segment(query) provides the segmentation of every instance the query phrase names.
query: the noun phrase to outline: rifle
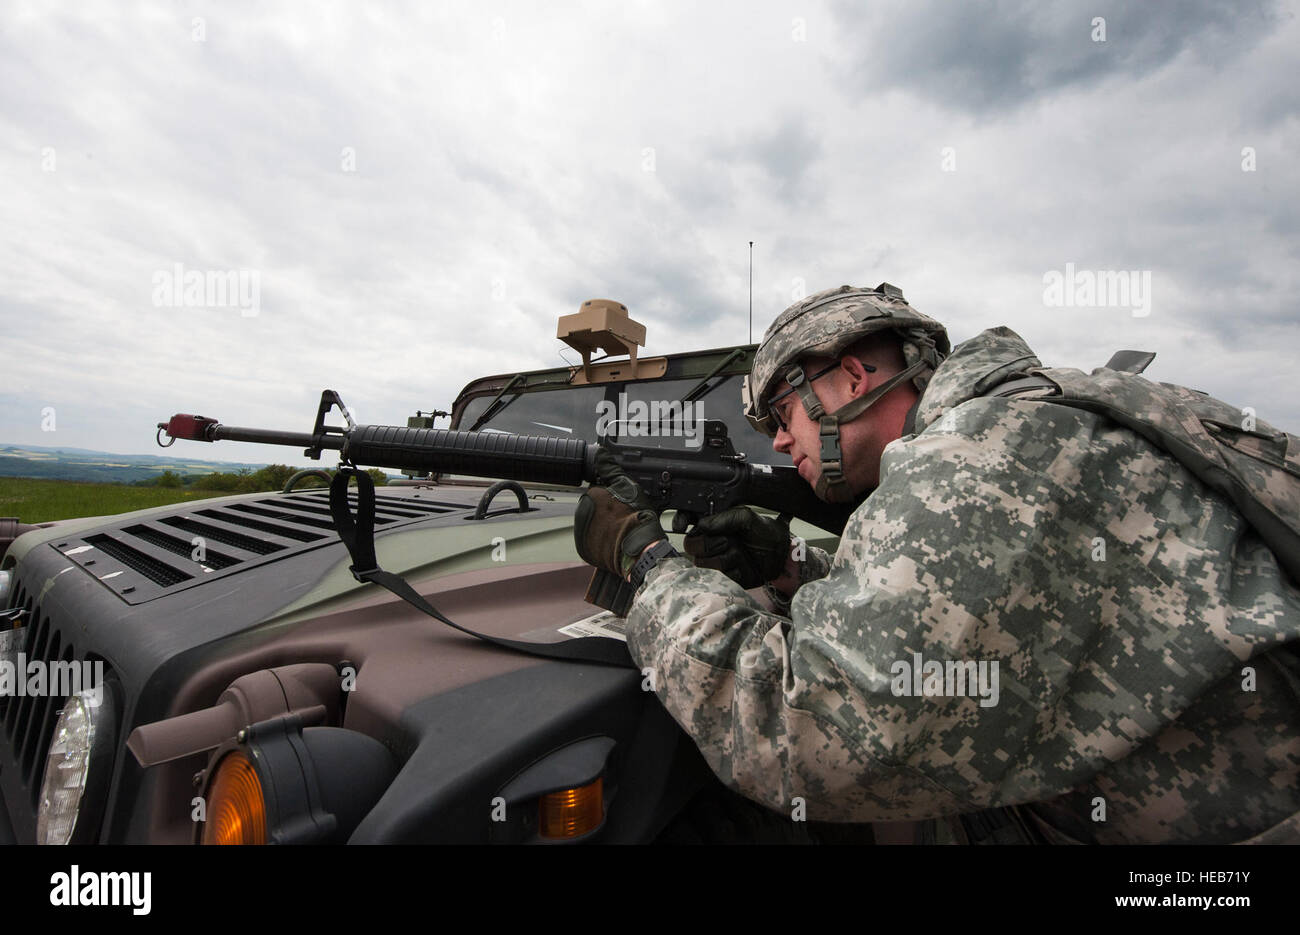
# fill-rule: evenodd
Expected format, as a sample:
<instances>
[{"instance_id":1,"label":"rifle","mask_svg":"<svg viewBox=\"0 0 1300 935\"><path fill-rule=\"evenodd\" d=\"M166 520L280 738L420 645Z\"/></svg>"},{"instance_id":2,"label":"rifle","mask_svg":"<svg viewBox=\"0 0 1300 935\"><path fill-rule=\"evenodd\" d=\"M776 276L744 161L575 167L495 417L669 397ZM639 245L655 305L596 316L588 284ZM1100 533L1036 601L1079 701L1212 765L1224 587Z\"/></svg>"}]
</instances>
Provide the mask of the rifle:
<instances>
[{"instance_id":1,"label":"rifle","mask_svg":"<svg viewBox=\"0 0 1300 935\"><path fill-rule=\"evenodd\" d=\"M749 462L745 454L735 452L724 421L706 420L700 449L693 451L623 444L606 439L599 445L572 438L357 424L336 392L327 389L322 393L314 428L308 433L228 426L201 415L178 414L158 426L158 445L168 447L177 439L210 442L224 440L303 447L305 456L318 461L324 450L339 450L342 463L421 472L446 473L575 487L597 480L595 461L600 448L608 449L660 512L674 509L673 532L684 532L701 517L741 505L751 505L791 515L837 535L842 531L853 507L820 501L792 467ZM586 599L606 608L627 604L626 584L598 570ZM336 405L347 426L326 425L326 417Z\"/></svg>"}]
</instances>

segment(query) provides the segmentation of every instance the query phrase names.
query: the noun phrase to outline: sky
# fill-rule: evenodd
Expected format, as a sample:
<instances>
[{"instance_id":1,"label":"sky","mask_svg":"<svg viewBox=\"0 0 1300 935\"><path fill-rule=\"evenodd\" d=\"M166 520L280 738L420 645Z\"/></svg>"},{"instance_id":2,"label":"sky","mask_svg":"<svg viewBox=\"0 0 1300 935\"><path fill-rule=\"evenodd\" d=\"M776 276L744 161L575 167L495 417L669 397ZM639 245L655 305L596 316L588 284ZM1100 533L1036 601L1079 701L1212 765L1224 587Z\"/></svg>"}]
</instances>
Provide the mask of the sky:
<instances>
[{"instance_id":1,"label":"sky","mask_svg":"<svg viewBox=\"0 0 1300 935\"><path fill-rule=\"evenodd\" d=\"M836 285L897 284L914 307L946 323L955 344L999 324L1019 331L1047 366L1098 367L1121 347L1158 352L1146 376L1207 391L1281 428L1300 433L1297 357L1300 340L1300 133L1297 2L799 2L689 3L4 3L0 18L0 443L154 453L155 422L185 411L240 425L308 431L322 388L337 389L363 423L401 424L417 409L446 408L475 377L561 365L577 357L555 339L556 320L592 297L617 299L648 329L643 356L747 343L752 249L754 339L793 300ZM187 443L196 458L302 463L291 448ZM1098 276L1111 290L1085 291Z\"/></svg>"}]
</instances>

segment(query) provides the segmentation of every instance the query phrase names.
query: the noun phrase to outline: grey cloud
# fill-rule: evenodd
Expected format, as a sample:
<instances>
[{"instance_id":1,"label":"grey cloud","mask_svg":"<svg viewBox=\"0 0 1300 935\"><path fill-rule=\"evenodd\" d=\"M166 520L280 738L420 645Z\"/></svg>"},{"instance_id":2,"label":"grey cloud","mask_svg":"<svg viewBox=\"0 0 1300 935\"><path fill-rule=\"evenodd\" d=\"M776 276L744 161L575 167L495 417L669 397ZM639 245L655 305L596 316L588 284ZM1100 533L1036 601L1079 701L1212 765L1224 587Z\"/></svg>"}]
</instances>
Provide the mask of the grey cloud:
<instances>
[{"instance_id":1,"label":"grey cloud","mask_svg":"<svg viewBox=\"0 0 1300 935\"><path fill-rule=\"evenodd\" d=\"M735 154L738 159L745 153L766 172L776 185L776 194L788 201L793 198L798 200L815 201L818 193L812 190L810 183L810 171L822 154L821 142L803 119L787 118L782 124L765 133L760 133L742 144Z\"/></svg>"},{"instance_id":2,"label":"grey cloud","mask_svg":"<svg viewBox=\"0 0 1300 935\"><path fill-rule=\"evenodd\" d=\"M818 132L803 116L787 115L772 126L730 134L722 139L703 141L694 146L655 149L656 173L681 208L699 218L734 212L738 204L757 194L764 200L775 200L788 207L813 208L822 202L826 187L816 170L824 155L824 148ZM757 184L759 192L745 190Z\"/></svg>"},{"instance_id":3,"label":"grey cloud","mask_svg":"<svg viewBox=\"0 0 1300 935\"><path fill-rule=\"evenodd\" d=\"M714 320L729 306L738 307L744 302L744 295L728 295L720 278L710 276L708 258L697 255L677 256L650 248L641 253L629 249L593 278L593 288L607 290L608 296L627 305L632 317L653 326L693 327L702 319Z\"/></svg>"},{"instance_id":4,"label":"grey cloud","mask_svg":"<svg viewBox=\"0 0 1300 935\"><path fill-rule=\"evenodd\" d=\"M754 336L790 301L795 278L808 290L889 280L963 338L993 324L1029 325L1054 363L1094 366L1120 345L1160 350L1161 379L1201 383L1215 367L1235 376L1209 388L1230 399L1260 397L1253 375L1294 371L1297 229L1293 83L1287 79L1295 22L1262 39L1272 7L1144 4L1133 9L1096 6L925 4L839 13L845 24L830 40L814 1L806 44L787 44L788 7L776 3L736 8L780 43L726 30L721 46L694 10L612 33L613 42L587 43L590 16L547 10L534 23L511 13L511 37L539 36L536 48L489 46L490 16L458 10L421 29L406 10L347 28L342 44L290 7L210 16L207 44L188 40L189 10L147 18L74 10L0 27L0 84L13 90L0 105L0 178L11 223L0 235L0 319L15 346L7 389L32 405L57 404L71 444L107 448L113 426L89 414L75 443L76 407L131 393L142 401L129 422L145 431L164 413L220 403L224 419L286 426L329 384L372 421L396 420L416 404L445 406L471 376L558 364L553 321L593 296L621 300L647 326L654 354L716 345L746 332L746 240L755 239ZM1069 262L1086 269L1152 269L1157 303L1151 317L1041 307L1041 274ZM188 269L250 267L262 273L261 317L244 319L228 310L154 309L149 276L177 261ZM664 59L666 51L746 80L706 88ZM609 95L578 92L591 72L646 75ZM0 410L0 440L30 440L28 415ZM940 174L937 147L953 142L962 153L958 174ZM918 95L948 108L1011 119L973 121L918 103ZM1087 40L1092 15L1108 18L1104 51ZM1241 173L1239 152L1258 146L1259 172ZM59 147L58 173L41 172L43 145ZM357 147L357 173L340 171L341 146ZM176 359L180 343L202 343L203 359ZM656 171L642 172L642 146L656 148ZM1297 408L1267 418L1294 428ZM1071 89L1070 108L1049 106L1060 90ZM582 55L580 73L557 67Z\"/></svg>"},{"instance_id":5,"label":"grey cloud","mask_svg":"<svg viewBox=\"0 0 1300 935\"><path fill-rule=\"evenodd\" d=\"M1047 5L1027 0L980 0L958 3L941 0L911 0L885 8L844 1L833 7L854 52L845 68L853 86L872 94L889 88L904 88L942 106L977 114L1012 110L1045 94L1075 87L1085 88L1115 77L1142 78L1187 52L1218 66L1238 57L1260 41L1277 20L1276 6L1268 0L1224 4L1215 0L1126 4L1081 0ZM1094 16L1105 19L1105 42L1092 41Z\"/></svg>"},{"instance_id":6,"label":"grey cloud","mask_svg":"<svg viewBox=\"0 0 1300 935\"><path fill-rule=\"evenodd\" d=\"M777 125L742 134L712 148L710 157L727 166L751 165L761 170L770 186L769 193L787 204L810 205L819 201L824 189L816 184L814 169L823 155L823 146L817 132L803 116L787 115Z\"/></svg>"}]
</instances>

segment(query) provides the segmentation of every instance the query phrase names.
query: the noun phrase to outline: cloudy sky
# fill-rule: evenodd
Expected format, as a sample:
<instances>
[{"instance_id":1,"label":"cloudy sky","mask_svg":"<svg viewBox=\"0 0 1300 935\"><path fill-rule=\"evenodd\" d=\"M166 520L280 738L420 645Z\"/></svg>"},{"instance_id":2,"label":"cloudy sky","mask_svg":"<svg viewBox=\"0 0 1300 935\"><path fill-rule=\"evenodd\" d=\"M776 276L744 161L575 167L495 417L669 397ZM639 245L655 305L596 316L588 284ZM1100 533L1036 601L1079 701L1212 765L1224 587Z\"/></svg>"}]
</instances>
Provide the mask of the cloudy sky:
<instances>
[{"instance_id":1,"label":"cloudy sky","mask_svg":"<svg viewBox=\"0 0 1300 935\"><path fill-rule=\"evenodd\" d=\"M946 322L956 342L1000 323L1020 331L1048 365L1096 367L1119 347L1158 351L1148 377L1199 387L1298 432L1297 348L1300 344L1300 124L1297 107L1300 37L1296 2L788 2L513 3L5 3L0 10L0 283L0 442L149 453L157 420L184 410L230 423L307 430L322 387L337 389L366 423L401 423L416 409L446 408L471 377L562 364L554 321L591 297L617 298L648 328L648 354L731 345L748 340L748 241L753 245L755 334L799 295L841 284L898 284L915 307ZM1128 285L1151 284L1140 308L1119 307L1116 296L1050 296L1044 281L1067 271L1128 273ZM249 292L223 297L167 294L177 271L236 272ZM288 449L190 445L197 457L290 461Z\"/></svg>"}]
</instances>

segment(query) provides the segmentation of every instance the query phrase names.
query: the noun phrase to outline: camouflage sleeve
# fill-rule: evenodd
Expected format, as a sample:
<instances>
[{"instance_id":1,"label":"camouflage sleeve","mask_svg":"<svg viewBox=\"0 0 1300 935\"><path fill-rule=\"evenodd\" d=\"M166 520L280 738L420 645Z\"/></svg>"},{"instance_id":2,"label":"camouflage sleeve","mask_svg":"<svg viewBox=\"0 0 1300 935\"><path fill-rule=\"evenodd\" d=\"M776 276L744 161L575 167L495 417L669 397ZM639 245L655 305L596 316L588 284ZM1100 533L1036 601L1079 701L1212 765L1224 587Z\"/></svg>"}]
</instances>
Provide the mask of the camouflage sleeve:
<instances>
[{"instance_id":1,"label":"camouflage sleeve","mask_svg":"<svg viewBox=\"0 0 1300 935\"><path fill-rule=\"evenodd\" d=\"M950 411L920 435L886 449L879 489L852 515L827 575L800 588L788 618L765 612L725 576L674 558L651 571L628 618L629 647L640 666L653 669L657 693L723 782L777 810L804 808L808 819L850 821L918 819L1054 798L1086 782L1172 724L1206 686L1231 676L1244 659L1277 645L1284 609L1266 594L1243 610L1224 603L1243 573L1232 565L1241 523L1229 507L1189 485L1187 472L1143 441L1088 413L1007 400L977 400ZM1186 755L1171 751L1159 769L1186 768Z\"/></svg>"},{"instance_id":2,"label":"camouflage sleeve","mask_svg":"<svg viewBox=\"0 0 1300 935\"><path fill-rule=\"evenodd\" d=\"M814 546L806 546L804 558L799 563L799 577L794 594L807 582L824 578L830 570L831 556L821 548ZM774 610L781 615L790 616L793 595L786 595L769 584L764 585L764 591Z\"/></svg>"}]
</instances>

